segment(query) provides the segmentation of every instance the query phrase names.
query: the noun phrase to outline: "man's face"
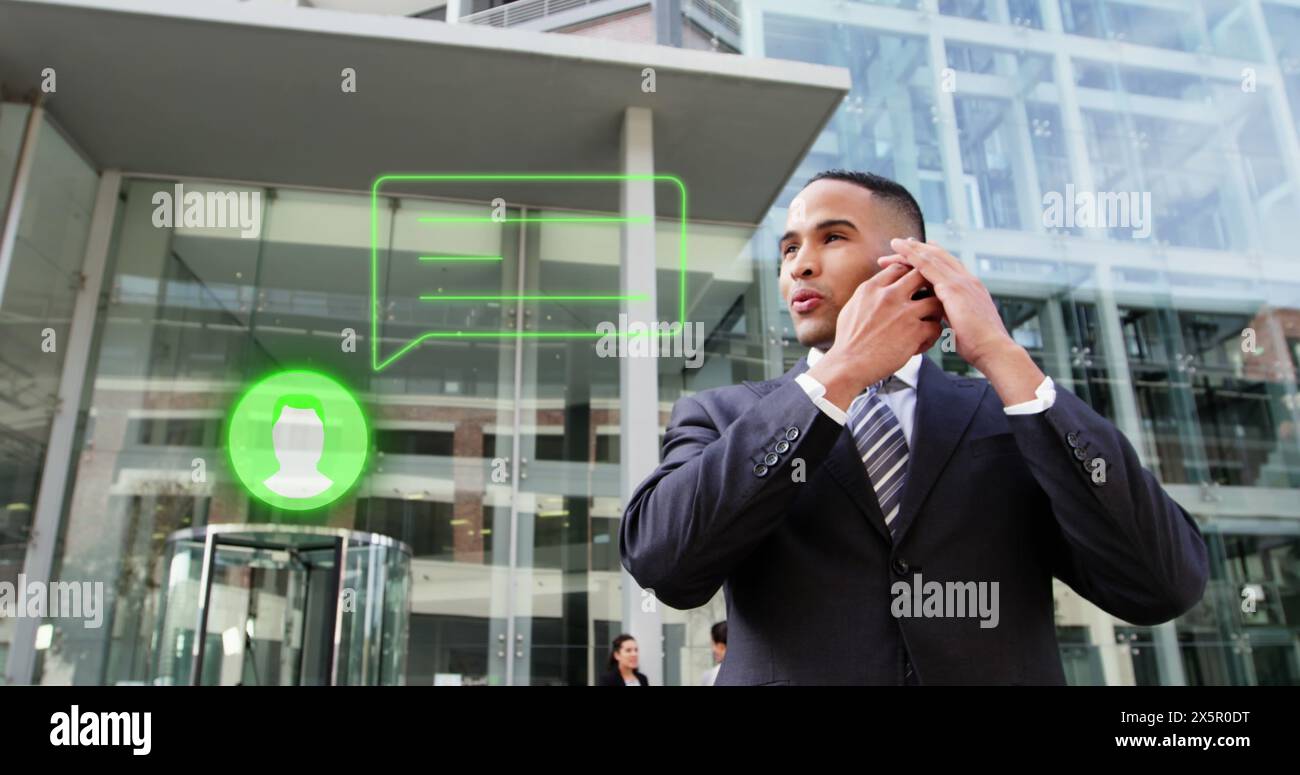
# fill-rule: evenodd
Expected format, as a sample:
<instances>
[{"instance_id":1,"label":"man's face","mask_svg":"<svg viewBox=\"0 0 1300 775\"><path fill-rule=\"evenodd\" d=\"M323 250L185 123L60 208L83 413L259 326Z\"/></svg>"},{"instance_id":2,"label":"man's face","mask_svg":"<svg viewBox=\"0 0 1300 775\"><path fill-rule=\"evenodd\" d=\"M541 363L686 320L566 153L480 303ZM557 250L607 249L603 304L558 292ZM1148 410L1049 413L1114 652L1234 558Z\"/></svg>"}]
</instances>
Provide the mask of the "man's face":
<instances>
[{"instance_id":1,"label":"man's face","mask_svg":"<svg viewBox=\"0 0 1300 775\"><path fill-rule=\"evenodd\" d=\"M794 324L797 338L801 345L826 350L833 344L838 313L859 285L881 270L876 259L893 252L889 247L889 239L914 235L906 219L887 203L882 203L872 191L851 182L823 179L808 185L792 202L780 246L781 269L779 286Z\"/></svg>"}]
</instances>

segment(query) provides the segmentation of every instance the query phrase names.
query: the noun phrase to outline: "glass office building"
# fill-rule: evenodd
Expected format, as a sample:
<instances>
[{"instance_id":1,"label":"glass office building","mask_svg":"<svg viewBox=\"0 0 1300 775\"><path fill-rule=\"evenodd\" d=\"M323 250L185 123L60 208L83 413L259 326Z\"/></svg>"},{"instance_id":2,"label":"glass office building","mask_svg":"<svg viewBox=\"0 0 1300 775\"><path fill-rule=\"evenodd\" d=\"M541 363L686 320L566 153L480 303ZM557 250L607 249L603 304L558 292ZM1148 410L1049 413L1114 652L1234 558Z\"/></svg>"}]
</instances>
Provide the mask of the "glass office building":
<instances>
[{"instance_id":1,"label":"glass office building","mask_svg":"<svg viewBox=\"0 0 1300 775\"><path fill-rule=\"evenodd\" d=\"M707 663L709 630L722 605L686 613L645 604L619 562L617 532L625 492L653 468L666 412L683 392L766 374L758 283L762 263L748 251L755 226L849 85L837 68L643 45L634 59L600 41L270 4L195 3L175 12L93 0L76 5L0 1L0 76L11 97L0 106L0 189L13 193L3 266L0 427L4 429L0 579L103 584L103 626L51 614L0 618L0 651L11 683L309 683L587 685L601 677L612 638L627 629L639 634L654 683L693 684ZM374 437L369 463L355 490L315 514L278 511L251 497L235 478L225 449L232 405L253 381L296 366L327 373L358 396ZM705 331L703 367L689 369L682 359L603 358L588 335L642 301L646 319L693 321ZM164 215L187 200L227 201L255 206L257 228ZM505 175L501 180L372 185L385 174L454 172ZM153 55L105 63L89 40L107 36ZM34 106L17 97L41 88L43 62L52 62L58 86ZM771 128L725 148L737 120ZM539 171L597 176L581 180L515 180ZM320 600L347 592L358 608L321 609ZM660 91L645 86L644 67L660 69ZM727 115L700 113L714 101L735 105ZM801 105L801 119L776 121L788 104ZM752 176L739 195L724 182Z\"/></svg>"},{"instance_id":2,"label":"glass office building","mask_svg":"<svg viewBox=\"0 0 1300 775\"><path fill-rule=\"evenodd\" d=\"M0 204L6 218L0 316L0 581L45 571L49 578L105 582L105 626L0 619L0 656L11 679L52 684L166 683L178 652L172 599L185 532L230 525L302 524L248 497L231 476L221 441L230 405L252 378L302 363L333 374L359 394L373 424L373 458L357 489L310 523L398 542L410 556L402 626L402 656L380 660L370 683L587 685L600 676L614 635L634 631L655 683L692 685L710 664L709 625L726 617L722 596L691 612L654 607L619 566L617 527L629 485L667 422L674 400L693 391L781 374L802 355L775 285L776 242L790 200L811 174L838 166L895 177L921 201L930 238L958 255L993 291L1009 329L1054 379L1118 424L1175 499L1199 520L1212 554L1212 579L1201 605L1162 627L1135 627L1104 614L1058 583L1056 599L1062 659L1072 684L1300 684L1300 450L1295 366L1300 356L1300 154L1300 5L1258 0L968 0L683 2L664 4L598 0L548 15L526 0L515 3L413 3L421 20L384 20L502 37L502 48L534 44L482 25L571 33L543 36L551 47L590 37L675 44L700 72L808 64L801 93L834 68L848 76L805 104L779 92L780 77L731 88L701 76L700 102L655 104L655 169L681 177L701 206L683 214L659 197L653 227L653 311L671 321L680 305L679 239L689 243L685 318L705 324L703 368L663 358L652 369L657 411L649 426L629 422L626 395L647 375L596 353L589 340L534 336L432 339L382 371L369 362L372 305L391 349L430 329L538 333L585 329L619 317L620 301L595 297L627 286L626 227L577 217L619 215L617 185L581 202L510 196L505 221L472 222L494 199L489 188L458 190L454 197L399 189L373 199L364 184L333 183L307 166L345 166L336 156L268 177L247 172L247 148L219 145L192 167L163 161L171 148L99 143L85 114L52 96L40 112L12 95L0 105ZM261 232L255 240L228 229L154 223L157 194L185 191L258 193ZM712 206L707 158L730 155L750 161L777 154L755 187L764 199L748 212ZM431 306L398 293L375 304L367 293L366 258L374 245L394 269L385 287L440 293L456 284L510 300ZM214 654L285 654L299 647L289 615L232 643L218 627L204 632ZM1134 194L1127 222L1044 219L1052 194L1072 202L1080 194ZM230 566L216 583L269 610L292 598L282 578ZM590 171L591 159L543 145L549 171ZM266 680L266 658L202 682ZM271 20L310 27L332 12L295 7ZM430 213L468 221L429 240L419 220ZM571 132L600 139L607 123L577 110ZM493 120L531 105L465 104ZM459 266L420 261L428 255L498 258ZM969 367L937 345L931 356L958 373ZM144 118L170 128L176 117L156 106ZM766 112L728 119L745 101ZM0 78L15 78L11 61L0 55ZM663 99L679 88L660 70Z\"/></svg>"},{"instance_id":3,"label":"glass office building","mask_svg":"<svg viewBox=\"0 0 1300 775\"><path fill-rule=\"evenodd\" d=\"M928 236L960 257L994 293L1009 330L1048 373L1122 428L1161 483L1200 523L1212 556L1212 576L1203 602L1177 621L1155 628L1133 627L1098 611L1058 582L1056 599L1062 658L1072 683L1300 684L1300 467L1296 431L1296 366L1300 353L1300 271L1296 266L1300 204L1300 71L1297 67L1300 6L1251 0L918 0L792 3L745 0L742 19L745 54L839 65L852 71L853 88L778 202L787 204L808 176L832 166L866 170L896 178L916 194L926 216ZM1052 218L1053 195L1073 206L1079 194L1149 196L1145 223L1111 216L1093 223ZM754 248L774 243L785 217L779 205L765 222ZM966 371L959 357L935 350L949 370ZM793 345L783 354L786 365L803 353Z\"/></svg>"}]
</instances>

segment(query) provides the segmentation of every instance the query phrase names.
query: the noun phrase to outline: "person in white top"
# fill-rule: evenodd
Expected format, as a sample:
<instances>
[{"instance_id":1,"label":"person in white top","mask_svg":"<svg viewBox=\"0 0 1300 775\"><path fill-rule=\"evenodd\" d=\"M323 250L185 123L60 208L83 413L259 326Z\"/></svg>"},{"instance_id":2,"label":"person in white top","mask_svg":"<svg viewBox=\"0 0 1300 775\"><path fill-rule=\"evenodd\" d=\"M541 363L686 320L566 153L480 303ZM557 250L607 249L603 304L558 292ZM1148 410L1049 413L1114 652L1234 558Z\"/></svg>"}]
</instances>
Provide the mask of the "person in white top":
<instances>
[{"instance_id":1,"label":"person in white top","mask_svg":"<svg viewBox=\"0 0 1300 775\"><path fill-rule=\"evenodd\" d=\"M712 654L714 661L714 665L702 674L700 682L701 686L713 686L715 682L727 649L727 625L725 621L714 623L710 631L712 643Z\"/></svg>"}]
</instances>

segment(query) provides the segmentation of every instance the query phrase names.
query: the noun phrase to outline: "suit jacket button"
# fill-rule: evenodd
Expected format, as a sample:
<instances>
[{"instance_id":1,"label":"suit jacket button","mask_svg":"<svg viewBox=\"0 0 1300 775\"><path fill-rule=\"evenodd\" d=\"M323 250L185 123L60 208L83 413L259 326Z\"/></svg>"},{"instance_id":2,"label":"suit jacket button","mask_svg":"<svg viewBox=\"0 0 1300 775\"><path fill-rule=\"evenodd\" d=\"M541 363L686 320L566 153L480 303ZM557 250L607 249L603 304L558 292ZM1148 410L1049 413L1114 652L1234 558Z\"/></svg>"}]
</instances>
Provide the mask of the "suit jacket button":
<instances>
[{"instance_id":1,"label":"suit jacket button","mask_svg":"<svg viewBox=\"0 0 1300 775\"><path fill-rule=\"evenodd\" d=\"M779 462L779 457L777 454L769 452L764 458L763 462L769 466L775 465Z\"/></svg>"},{"instance_id":2,"label":"suit jacket button","mask_svg":"<svg viewBox=\"0 0 1300 775\"><path fill-rule=\"evenodd\" d=\"M785 439L789 441L793 441L797 439L800 433L798 428L793 426L788 428L785 433Z\"/></svg>"},{"instance_id":3,"label":"suit jacket button","mask_svg":"<svg viewBox=\"0 0 1300 775\"><path fill-rule=\"evenodd\" d=\"M768 467L761 463L754 466L753 472L757 477L761 477L765 476L768 471Z\"/></svg>"},{"instance_id":4,"label":"suit jacket button","mask_svg":"<svg viewBox=\"0 0 1300 775\"><path fill-rule=\"evenodd\" d=\"M908 573L910 567L906 560L900 557L896 557L893 561L892 566L894 571L897 575L904 576Z\"/></svg>"},{"instance_id":5,"label":"suit jacket button","mask_svg":"<svg viewBox=\"0 0 1300 775\"><path fill-rule=\"evenodd\" d=\"M790 442L783 440L778 441L775 447L776 452L782 454L786 453L790 447Z\"/></svg>"},{"instance_id":6,"label":"suit jacket button","mask_svg":"<svg viewBox=\"0 0 1300 775\"><path fill-rule=\"evenodd\" d=\"M1078 436L1077 432L1071 432L1067 433L1066 438L1067 442L1071 448L1077 448L1079 445Z\"/></svg>"}]
</instances>

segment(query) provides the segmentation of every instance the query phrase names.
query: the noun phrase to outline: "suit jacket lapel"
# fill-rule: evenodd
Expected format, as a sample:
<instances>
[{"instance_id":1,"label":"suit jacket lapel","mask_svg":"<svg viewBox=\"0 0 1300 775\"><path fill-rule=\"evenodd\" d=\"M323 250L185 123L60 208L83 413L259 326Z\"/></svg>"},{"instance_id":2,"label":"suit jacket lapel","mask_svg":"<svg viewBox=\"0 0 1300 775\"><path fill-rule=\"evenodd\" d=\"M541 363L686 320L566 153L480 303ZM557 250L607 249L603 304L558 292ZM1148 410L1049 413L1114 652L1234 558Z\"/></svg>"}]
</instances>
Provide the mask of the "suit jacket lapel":
<instances>
[{"instance_id":1,"label":"suit jacket lapel","mask_svg":"<svg viewBox=\"0 0 1300 775\"><path fill-rule=\"evenodd\" d=\"M810 368L805 357L798 360L787 372L780 376L772 379L758 381L744 380L741 382L762 395L766 395Z\"/></svg>"},{"instance_id":2,"label":"suit jacket lapel","mask_svg":"<svg viewBox=\"0 0 1300 775\"><path fill-rule=\"evenodd\" d=\"M876 498L873 486L868 476L850 428L845 426L824 466L832 476L844 489L872 527L877 531L887 544L892 540Z\"/></svg>"},{"instance_id":3,"label":"suit jacket lapel","mask_svg":"<svg viewBox=\"0 0 1300 775\"><path fill-rule=\"evenodd\" d=\"M858 508L869 523L886 542L901 542L920 508L955 449L978 408L988 384L978 380L949 378L929 357L923 357L918 377L917 397L912 446L909 451L908 476L900 508L897 538L892 538L885 524L871 483L849 428L843 430L824 466ZM807 360L802 358L787 372L777 379L745 383L761 395L766 395L808 369Z\"/></svg>"},{"instance_id":4,"label":"suit jacket lapel","mask_svg":"<svg viewBox=\"0 0 1300 775\"><path fill-rule=\"evenodd\" d=\"M919 374L912 446L909 451L908 472L898 518L896 543L900 543L912 525L918 512L970 423L988 388L988 383L979 380L951 378L927 357L923 357Z\"/></svg>"},{"instance_id":5,"label":"suit jacket lapel","mask_svg":"<svg viewBox=\"0 0 1300 775\"><path fill-rule=\"evenodd\" d=\"M824 465L826 469L858 508L866 520L887 543L891 538L876 500L872 486L850 430L846 427L839 437ZM780 378L758 383L747 383L761 394L765 395L809 368L804 357L793 368Z\"/></svg>"}]
</instances>

